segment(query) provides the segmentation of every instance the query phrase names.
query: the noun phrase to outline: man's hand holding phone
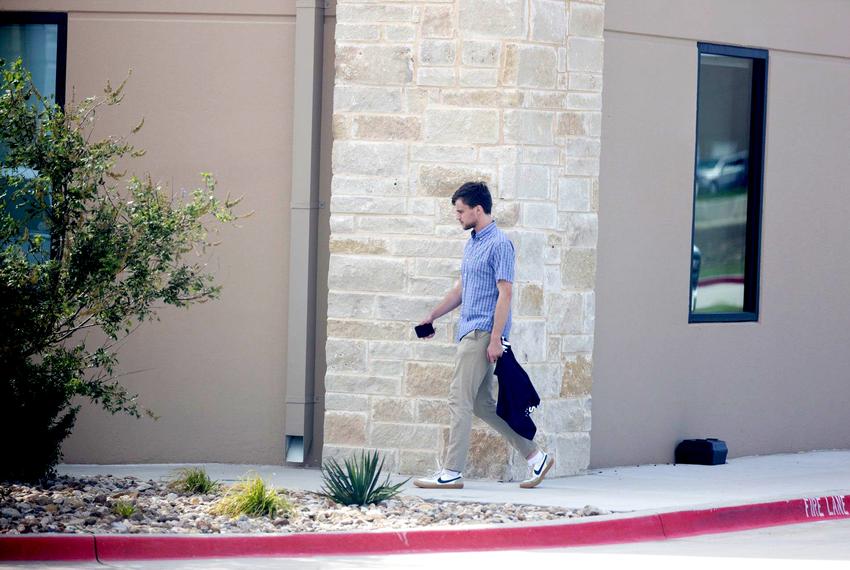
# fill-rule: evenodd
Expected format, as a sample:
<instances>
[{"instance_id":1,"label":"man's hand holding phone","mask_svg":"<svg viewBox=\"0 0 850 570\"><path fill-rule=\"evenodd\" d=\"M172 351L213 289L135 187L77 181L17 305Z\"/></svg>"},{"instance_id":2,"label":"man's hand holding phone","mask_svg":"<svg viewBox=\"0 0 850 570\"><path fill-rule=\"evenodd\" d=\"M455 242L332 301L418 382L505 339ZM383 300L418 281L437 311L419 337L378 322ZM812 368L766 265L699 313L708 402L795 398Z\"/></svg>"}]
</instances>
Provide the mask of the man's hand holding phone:
<instances>
[{"instance_id":1,"label":"man's hand holding phone","mask_svg":"<svg viewBox=\"0 0 850 570\"><path fill-rule=\"evenodd\" d=\"M435 330L430 320L427 320L414 327L416 334L418 338L430 338L434 336Z\"/></svg>"}]
</instances>

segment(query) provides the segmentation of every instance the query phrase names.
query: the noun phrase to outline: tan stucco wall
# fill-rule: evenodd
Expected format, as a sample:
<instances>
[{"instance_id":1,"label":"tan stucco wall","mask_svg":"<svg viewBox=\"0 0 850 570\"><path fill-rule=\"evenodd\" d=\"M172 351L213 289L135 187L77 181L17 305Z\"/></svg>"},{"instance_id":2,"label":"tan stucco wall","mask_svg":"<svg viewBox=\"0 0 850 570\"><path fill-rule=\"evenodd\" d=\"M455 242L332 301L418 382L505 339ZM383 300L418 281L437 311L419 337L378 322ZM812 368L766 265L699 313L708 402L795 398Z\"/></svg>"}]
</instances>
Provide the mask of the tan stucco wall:
<instances>
[{"instance_id":1,"label":"tan stucco wall","mask_svg":"<svg viewBox=\"0 0 850 570\"><path fill-rule=\"evenodd\" d=\"M116 2L58 1L0 2L1 9L69 11L67 80L69 101L74 86L78 98L98 92L109 78L114 85L132 68L125 101L116 112L103 113L100 134L124 133L144 116L146 125L134 141L149 152L132 166L179 190L196 186L201 170L215 173L222 193L245 196L240 209L253 215L219 235L222 243L209 257L209 268L223 287L221 299L183 311L161 311L162 322L146 323L133 334L120 353L121 382L140 395L140 401L162 417L158 422L113 416L86 406L64 448L66 462L139 462L208 461L282 463L287 333L287 316L295 11L295 1L199 2Z\"/></svg>"},{"instance_id":2,"label":"tan stucco wall","mask_svg":"<svg viewBox=\"0 0 850 570\"><path fill-rule=\"evenodd\" d=\"M716 436L727 440L731 456L850 446L846 412L850 405L850 353L846 348L850 318L850 274L846 262L850 254L850 207L846 192L850 171L850 47L843 24L850 20L850 4L832 1L607 1L605 51L597 293L598 300L593 391L592 467L670 461L678 439ZM687 324L696 108L697 40L770 49L759 318L758 323Z\"/></svg>"}]
</instances>

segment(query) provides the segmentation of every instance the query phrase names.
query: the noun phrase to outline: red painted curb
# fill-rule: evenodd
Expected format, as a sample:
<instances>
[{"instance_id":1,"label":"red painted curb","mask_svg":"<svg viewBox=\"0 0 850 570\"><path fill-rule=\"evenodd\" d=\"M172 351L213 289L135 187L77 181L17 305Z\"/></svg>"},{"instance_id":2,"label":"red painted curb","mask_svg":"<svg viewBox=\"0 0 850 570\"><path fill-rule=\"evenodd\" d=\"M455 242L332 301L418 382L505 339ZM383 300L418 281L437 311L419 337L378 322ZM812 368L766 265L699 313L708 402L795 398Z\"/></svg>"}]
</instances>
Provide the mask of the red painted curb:
<instances>
[{"instance_id":1,"label":"red painted curb","mask_svg":"<svg viewBox=\"0 0 850 570\"><path fill-rule=\"evenodd\" d=\"M131 560L207 558L251 556L279 556L351 555L492 550L581 546L649 541L832 519L850 518L850 496L836 495L690 511L681 511L626 518L548 525L466 529L417 529L401 531L386 531L246 536L102 535L88 536L40 535L0 537L0 560L97 560L104 562Z\"/></svg>"},{"instance_id":2,"label":"red painted curb","mask_svg":"<svg viewBox=\"0 0 850 570\"><path fill-rule=\"evenodd\" d=\"M0 536L0 561L97 561L94 535L36 534L32 535Z\"/></svg>"}]
</instances>

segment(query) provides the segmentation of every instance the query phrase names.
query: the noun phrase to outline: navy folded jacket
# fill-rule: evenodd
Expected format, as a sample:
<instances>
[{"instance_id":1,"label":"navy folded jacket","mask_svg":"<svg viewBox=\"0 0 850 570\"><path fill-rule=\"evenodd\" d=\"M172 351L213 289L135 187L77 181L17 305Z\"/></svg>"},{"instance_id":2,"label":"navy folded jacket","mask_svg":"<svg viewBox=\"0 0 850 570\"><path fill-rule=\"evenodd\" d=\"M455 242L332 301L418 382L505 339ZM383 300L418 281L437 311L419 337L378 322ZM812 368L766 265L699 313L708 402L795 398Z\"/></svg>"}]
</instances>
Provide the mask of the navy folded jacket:
<instances>
[{"instance_id":1,"label":"navy folded jacket","mask_svg":"<svg viewBox=\"0 0 850 570\"><path fill-rule=\"evenodd\" d=\"M494 373L497 377L499 387L497 405L497 415L503 419L517 433L523 437L530 440L534 438L537 428L529 415L540 405L540 399L527 374L518 363L509 345L503 344L504 350L502 355L497 361Z\"/></svg>"}]
</instances>

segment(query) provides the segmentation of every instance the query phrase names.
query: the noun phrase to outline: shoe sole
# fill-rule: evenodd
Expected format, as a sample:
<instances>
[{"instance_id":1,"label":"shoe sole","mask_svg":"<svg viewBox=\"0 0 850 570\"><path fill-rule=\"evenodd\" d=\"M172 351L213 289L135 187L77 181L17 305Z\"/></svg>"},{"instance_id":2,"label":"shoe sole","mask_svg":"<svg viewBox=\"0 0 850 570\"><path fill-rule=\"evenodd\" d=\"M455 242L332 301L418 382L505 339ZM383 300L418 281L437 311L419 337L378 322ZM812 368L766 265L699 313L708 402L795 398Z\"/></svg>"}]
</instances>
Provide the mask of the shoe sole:
<instances>
[{"instance_id":1,"label":"shoe sole","mask_svg":"<svg viewBox=\"0 0 850 570\"><path fill-rule=\"evenodd\" d=\"M446 484L426 483L424 482L414 481L414 486L425 489L462 489L464 485L463 482L459 482Z\"/></svg>"},{"instance_id":2,"label":"shoe sole","mask_svg":"<svg viewBox=\"0 0 850 570\"><path fill-rule=\"evenodd\" d=\"M526 489L533 488L540 484L545 477L548 472L555 463L554 459L550 457L549 463L544 469L542 473L534 479L520 483L520 487Z\"/></svg>"}]
</instances>

